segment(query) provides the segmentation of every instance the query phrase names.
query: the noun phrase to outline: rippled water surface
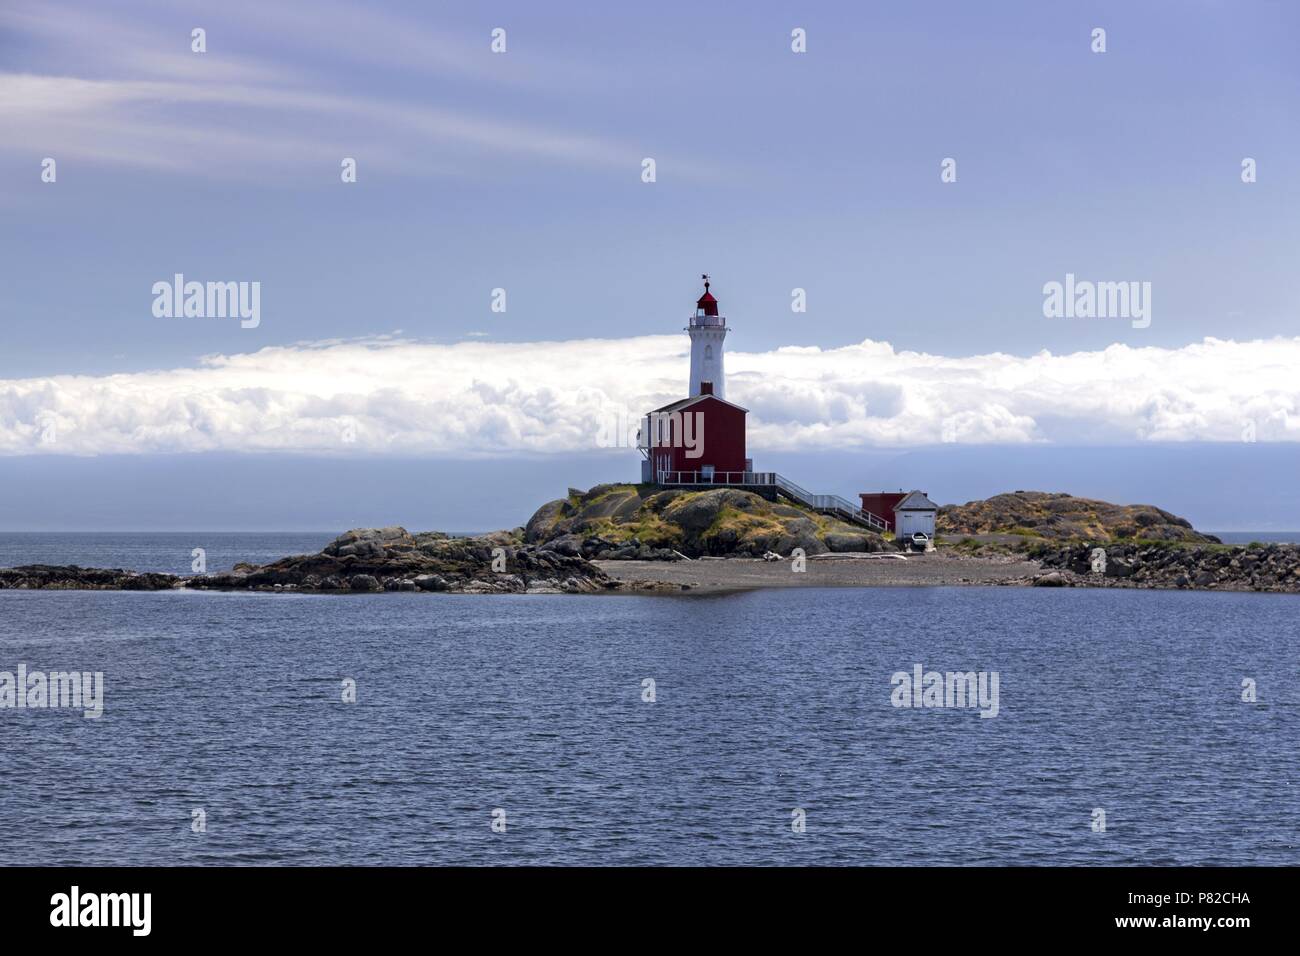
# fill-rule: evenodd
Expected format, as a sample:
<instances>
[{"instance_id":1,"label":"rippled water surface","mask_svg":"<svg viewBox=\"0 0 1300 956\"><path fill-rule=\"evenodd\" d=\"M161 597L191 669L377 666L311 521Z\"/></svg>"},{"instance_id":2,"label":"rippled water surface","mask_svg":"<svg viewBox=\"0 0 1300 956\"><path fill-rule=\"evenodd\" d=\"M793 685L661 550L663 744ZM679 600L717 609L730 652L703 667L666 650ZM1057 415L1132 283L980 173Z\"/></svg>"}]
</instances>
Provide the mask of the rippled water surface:
<instances>
[{"instance_id":1,"label":"rippled water surface","mask_svg":"<svg viewBox=\"0 0 1300 956\"><path fill-rule=\"evenodd\" d=\"M103 671L106 714L97 721L66 710L0 710L0 838L9 861L39 863L762 863L1001 863L1292 864L1298 862L1298 598L1280 595L984 588L762 591L723 596L468 596L417 594L318 596L187 593L0 592L0 669ZM919 663L928 669L999 671L1000 714L983 720L975 710L898 710L890 704L890 675ZM1258 703L1241 702L1242 677L1257 681ZM358 703L341 703L342 679L357 681ZM190 832L193 809L206 811L207 833ZM806 810L807 832L791 832L792 809ZM1107 832L1090 830L1093 808L1105 808ZM507 833L489 828L495 807L506 810ZM656 703L641 701L645 677L656 681Z\"/></svg>"},{"instance_id":2,"label":"rippled water surface","mask_svg":"<svg viewBox=\"0 0 1300 956\"><path fill-rule=\"evenodd\" d=\"M0 532L0 568L30 564L79 565L84 567L113 568L187 575L193 573L194 549L202 549L208 572L229 571L236 562L267 563L289 555L318 552L338 534L329 532L104 532L94 533Z\"/></svg>"}]
</instances>

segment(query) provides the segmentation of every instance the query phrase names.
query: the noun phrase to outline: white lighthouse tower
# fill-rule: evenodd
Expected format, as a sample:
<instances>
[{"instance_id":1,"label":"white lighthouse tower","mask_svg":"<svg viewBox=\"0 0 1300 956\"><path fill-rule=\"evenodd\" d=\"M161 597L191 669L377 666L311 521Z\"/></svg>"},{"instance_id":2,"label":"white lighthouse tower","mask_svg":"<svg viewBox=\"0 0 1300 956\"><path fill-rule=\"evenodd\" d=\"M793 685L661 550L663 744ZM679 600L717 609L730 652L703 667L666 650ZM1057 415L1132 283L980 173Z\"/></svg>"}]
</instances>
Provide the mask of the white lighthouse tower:
<instances>
[{"instance_id":1,"label":"white lighthouse tower","mask_svg":"<svg viewBox=\"0 0 1300 956\"><path fill-rule=\"evenodd\" d=\"M692 316L686 329L691 339L690 377L688 395L693 397L703 394L712 394L725 400L724 342L727 330L725 318L719 315L718 302L709 291L709 277L706 273L703 277L705 289L703 296L698 300L696 313Z\"/></svg>"}]
</instances>

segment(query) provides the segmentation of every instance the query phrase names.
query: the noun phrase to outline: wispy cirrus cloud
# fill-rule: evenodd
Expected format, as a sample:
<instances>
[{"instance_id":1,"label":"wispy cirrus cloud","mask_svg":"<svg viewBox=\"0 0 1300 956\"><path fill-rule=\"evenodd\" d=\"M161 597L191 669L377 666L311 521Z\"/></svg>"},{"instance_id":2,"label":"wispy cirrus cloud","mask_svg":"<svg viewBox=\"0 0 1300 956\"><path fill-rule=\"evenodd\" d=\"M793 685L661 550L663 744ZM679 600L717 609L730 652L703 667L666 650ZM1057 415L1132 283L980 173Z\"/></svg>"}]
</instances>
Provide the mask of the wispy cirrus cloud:
<instances>
[{"instance_id":1,"label":"wispy cirrus cloud","mask_svg":"<svg viewBox=\"0 0 1300 956\"><path fill-rule=\"evenodd\" d=\"M462 153L483 152L499 156L521 156L587 166L637 168L638 153L599 138L467 115L451 110L312 91L240 85L178 82L90 80L22 74L0 74L0 117L16 134L9 148L21 143L28 153L37 144L42 153L151 168L189 169L227 176L264 175L278 167L337 166L341 155L360 156L363 165L407 173L446 172L454 167L445 155L431 163L429 150L436 144L453 144ZM175 120L175 112L212 112L211 121Z\"/></svg>"},{"instance_id":2,"label":"wispy cirrus cloud","mask_svg":"<svg viewBox=\"0 0 1300 956\"><path fill-rule=\"evenodd\" d=\"M64 376L0 381L0 454L131 454L224 451L451 457L573 453L604 447L617 416L629 419L681 395L685 385L686 344L677 336L529 343L464 342L444 344L388 339L295 345L207 358L195 367L102 376ZM1114 347L1070 354L946 356L897 350L873 340L831 349L795 347L729 355L728 397L750 409L749 448L758 461L769 450L847 450L867 446L909 447L950 440L962 443L1055 442L1065 444L1242 440L1248 427L1259 441L1300 441L1300 337L1243 342L1209 339L1178 349Z\"/></svg>"},{"instance_id":3,"label":"wispy cirrus cloud","mask_svg":"<svg viewBox=\"0 0 1300 956\"><path fill-rule=\"evenodd\" d=\"M93 6L71 8L19 1L0 9L0 29L11 52L9 62L26 66L0 72L0 122L7 130L0 149L99 163L193 172L221 178L282 175L316 166L337 166L341 155L362 156L364 167L404 174L480 174L483 160L532 160L635 174L645 149L640 145L545 119L518 91L549 87L555 95L590 78L579 64L543 60L536 51L499 56L489 53L487 38L432 30L418 22L338 4L235 4L184 11L211 29L208 53L190 53L189 23L166 5L129 25ZM514 88L513 113L465 92L495 84ZM411 99L411 71L456 78L456 96L436 84L422 86L419 99ZM715 175L704 165L681 157L674 166L684 177ZM380 68L379 76L338 69L347 60ZM385 84L382 70L400 70L402 84ZM222 31L210 25L231 17L237 29ZM272 37L277 54L258 53Z\"/></svg>"}]
</instances>

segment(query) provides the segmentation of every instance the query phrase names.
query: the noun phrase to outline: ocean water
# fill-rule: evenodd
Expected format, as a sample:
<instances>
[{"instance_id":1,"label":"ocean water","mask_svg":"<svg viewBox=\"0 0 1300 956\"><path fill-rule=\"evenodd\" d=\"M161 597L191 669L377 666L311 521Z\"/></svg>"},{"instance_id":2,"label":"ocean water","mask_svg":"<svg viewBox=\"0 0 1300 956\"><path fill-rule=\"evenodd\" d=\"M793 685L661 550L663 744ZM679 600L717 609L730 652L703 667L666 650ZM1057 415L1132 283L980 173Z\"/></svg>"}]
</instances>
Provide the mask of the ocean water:
<instances>
[{"instance_id":1,"label":"ocean water","mask_svg":"<svg viewBox=\"0 0 1300 956\"><path fill-rule=\"evenodd\" d=\"M1284 595L994 588L768 590L722 595L624 596L306 595L0 591L0 669L102 671L105 714L88 720L78 711L0 709L0 841L11 864L1295 864L1300 861L1299 597ZM891 675L917 665L940 671L997 671L999 715L982 719L977 709L905 709L891 705ZM148 565L173 549L169 539L135 552ZM1241 701L1243 677L1256 681L1258 702ZM357 703L341 701L344 678L356 681ZM1092 831L1095 808L1105 810L1106 832ZM191 830L196 808L205 813L206 833ZM806 832L792 831L793 811L805 812ZM505 811L506 832L490 828L496 809ZM643 701L644 680L653 678L656 700Z\"/></svg>"},{"instance_id":2,"label":"ocean water","mask_svg":"<svg viewBox=\"0 0 1300 956\"><path fill-rule=\"evenodd\" d=\"M341 532L200 532L100 532L88 533L0 532L0 568L29 564L78 565L85 567L112 568L188 575L193 573L194 549L203 549L208 572L229 571L236 562L267 563L285 556L318 552Z\"/></svg>"},{"instance_id":3,"label":"ocean water","mask_svg":"<svg viewBox=\"0 0 1300 956\"><path fill-rule=\"evenodd\" d=\"M1217 531L1208 533L1218 537L1224 544L1245 545L1257 542L1262 543L1280 543L1295 544L1300 543L1300 531Z\"/></svg>"}]
</instances>

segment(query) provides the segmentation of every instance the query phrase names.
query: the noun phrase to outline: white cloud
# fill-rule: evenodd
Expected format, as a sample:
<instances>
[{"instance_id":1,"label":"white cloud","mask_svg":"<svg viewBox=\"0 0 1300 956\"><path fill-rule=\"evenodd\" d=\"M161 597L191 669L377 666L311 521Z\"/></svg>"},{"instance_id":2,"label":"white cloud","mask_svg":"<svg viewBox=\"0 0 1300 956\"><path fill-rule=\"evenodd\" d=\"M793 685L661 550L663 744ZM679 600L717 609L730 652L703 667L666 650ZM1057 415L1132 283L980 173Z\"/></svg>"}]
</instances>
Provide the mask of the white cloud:
<instances>
[{"instance_id":1,"label":"white cloud","mask_svg":"<svg viewBox=\"0 0 1300 956\"><path fill-rule=\"evenodd\" d=\"M208 357L196 367L110 375L0 380L0 455L230 451L467 457L528 453L575 453L600 448L621 411L630 418L682 395L687 370L685 337L655 336L629 339L528 343L465 342L441 344L387 338L266 348L255 353ZM1249 422L1259 441L1300 441L1300 338L1239 342L1210 339L1178 349L1110 347L1102 351L1022 357L1000 354L955 358L896 350L874 340L832 349L796 347L728 355L728 397L750 409L749 448L761 465L763 451L923 445L949 440L965 443L1125 443L1135 441L1240 441Z\"/></svg>"},{"instance_id":2,"label":"white cloud","mask_svg":"<svg viewBox=\"0 0 1300 956\"><path fill-rule=\"evenodd\" d=\"M474 116L444 108L356 96L249 85L122 80L101 80L0 73L0 119L11 133L0 141L0 149L31 151L35 143L42 154L151 168L169 168L229 177L262 176L276 170L298 170L314 164L334 171L340 156L356 154L358 142L367 144L361 158L368 164L409 174L452 171L451 162L484 155L511 156L626 171L638 169L639 151L595 136L551 130L534 124ZM446 162L426 158L435 148L456 151ZM695 175L692 164L684 172Z\"/></svg>"},{"instance_id":3,"label":"white cloud","mask_svg":"<svg viewBox=\"0 0 1300 956\"><path fill-rule=\"evenodd\" d=\"M88 6L74 14L28 0L0 10L0 33L11 32L13 47L32 47L41 73L12 68L0 73L0 151L232 179L317 181L308 170L320 170L320 182L333 180L342 156L355 156L365 168L403 175L483 176L483 162L558 164L636 177L644 147L572 127L568 113L549 123L531 98L518 101L526 120L495 106L467 107L465 95L451 96L439 85L420 85L416 98L398 96L380 81L361 82L334 62L341 50L408 71L419 56L423 68L481 85L505 81L530 92L539 88L562 92L593 78L564 67L561 61L534 61L524 52L507 59L488 53L487 35L446 37L407 20L352 10L340 4L242 5L239 35L274 35L296 47L293 57L257 57L222 29L211 29L208 54L189 53L189 20L148 18L149 27L129 26ZM687 155L670 156L659 154L684 178L715 178L723 173ZM331 69L312 67L327 56Z\"/></svg>"}]
</instances>

